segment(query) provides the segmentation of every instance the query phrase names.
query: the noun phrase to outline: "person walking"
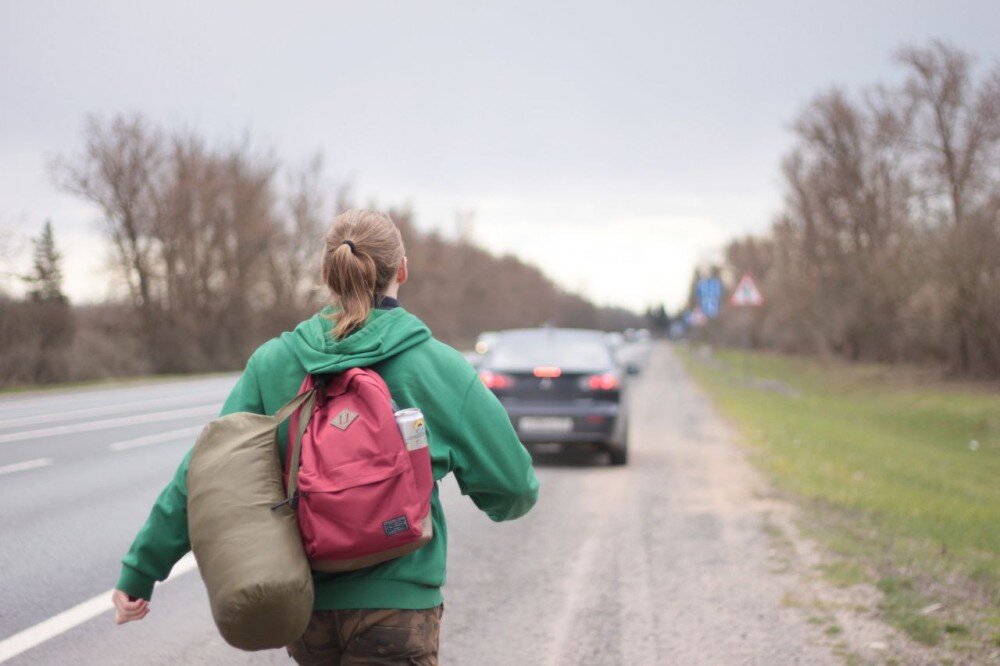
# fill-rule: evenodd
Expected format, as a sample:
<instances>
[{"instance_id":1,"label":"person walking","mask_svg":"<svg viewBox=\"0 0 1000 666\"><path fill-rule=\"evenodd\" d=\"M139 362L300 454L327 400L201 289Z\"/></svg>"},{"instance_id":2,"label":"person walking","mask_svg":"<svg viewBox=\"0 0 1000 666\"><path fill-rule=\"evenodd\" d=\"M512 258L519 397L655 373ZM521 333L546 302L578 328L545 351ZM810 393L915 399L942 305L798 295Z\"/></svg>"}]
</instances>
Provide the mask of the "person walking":
<instances>
[{"instance_id":1,"label":"person walking","mask_svg":"<svg viewBox=\"0 0 1000 666\"><path fill-rule=\"evenodd\" d=\"M252 354L220 413L249 412L271 415L297 394L306 374L336 373L355 367L371 367L382 376L399 408L418 407L424 414L435 481L453 472L462 492L494 521L512 520L526 514L537 501L539 486L528 452L521 444L502 405L480 380L477 373L459 352L434 338L427 327L399 303L398 289L410 278L401 235L388 215L366 210L351 210L338 215L327 234L322 259L322 278L331 293L331 304L290 331L264 343ZM313 572L315 591L314 611L305 634L286 649L298 664L437 664L446 564L446 522L436 484L431 499L433 540L412 553L362 570L340 573ZM113 596L117 624L146 618L155 581L164 581L173 566L190 548L186 510L188 453L159 497L125 557ZM282 461L288 444L287 422L279 429L279 445Z\"/></svg>"}]
</instances>

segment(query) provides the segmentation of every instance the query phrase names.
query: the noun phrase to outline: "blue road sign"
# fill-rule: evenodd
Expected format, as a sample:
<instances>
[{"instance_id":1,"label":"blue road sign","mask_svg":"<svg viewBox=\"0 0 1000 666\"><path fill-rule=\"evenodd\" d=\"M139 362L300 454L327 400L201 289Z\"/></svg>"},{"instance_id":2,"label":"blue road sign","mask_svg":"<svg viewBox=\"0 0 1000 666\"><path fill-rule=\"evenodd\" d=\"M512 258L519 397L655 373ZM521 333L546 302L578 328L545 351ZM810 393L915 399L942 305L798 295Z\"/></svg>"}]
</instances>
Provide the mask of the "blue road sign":
<instances>
[{"instance_id":1,"label":"blue road sign","mask_svg":"<svg viewBox=\"0 0 1000 666\"><path fill-rule=\"evenodd\" d=\"M711 277L699 280L696 287L696 292L698 300L702 313L709 318L713 318L719 316L723 292L723 286L721 280L716 277Z\"/></svg>"}]
</instances>

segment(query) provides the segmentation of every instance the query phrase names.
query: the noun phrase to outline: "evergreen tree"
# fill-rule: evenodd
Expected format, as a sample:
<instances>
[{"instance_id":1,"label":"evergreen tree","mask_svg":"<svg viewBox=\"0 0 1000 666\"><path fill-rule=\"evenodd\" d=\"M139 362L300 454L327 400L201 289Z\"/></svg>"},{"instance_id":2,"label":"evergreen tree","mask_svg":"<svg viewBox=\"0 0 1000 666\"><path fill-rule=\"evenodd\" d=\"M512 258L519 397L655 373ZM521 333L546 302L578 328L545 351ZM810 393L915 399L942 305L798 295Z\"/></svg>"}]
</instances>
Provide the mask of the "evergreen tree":
<instances>
[{"instance_id":1,"label":"evergreen tree","mask_svg":"<svg viewBox=\"0 0 1000 666\"><path fill-rule=\"evenodd\" d=\"M698 305L697 286L703 276L700 268L696 267L693 273L689 289L689 293L686 306L688 310L693 310Z\"/></svg>"},{"instance_id":2,"label":"evergreen tree","mask_svg":"<svg viewBox=\"0 0 1000 666\"><path fill-rule=\"evenodd\" d=\"M62 255L56 250L53 229L50 221L46 221L41 236L32 240L33 248L33 269L31 274L24 279L28 284L28 299L34 302L50 302L67 303L68 301L62 290L62 283L63 277L61 267Z\"/></svg>"},{"instance_id":3,"label":"evergreen tree","mask_svg":"<svg viewBox=\"0 0 1000 666\"><path fill-rule=\"evenodd\" d=\"M61 256L56 247L51 223L47 220L41 235L33 240L33 264L31 273L23 278L27 284L26 302L22 306L29 325L29 339L35 343L31 352L33 369L30 381L45 383L59 380L65 377L65 358L74 335L75 323L73 310L62 290Z\"/></svg>"},{"instance_id":4,"label":"evergreen tree","mask_svg":"<svg viewBox=\"0 0 1000 666\"><path fill-rule=\"evenodd\" d=\"M664 334L668 331L670 323L670 319L663 304L661 303L657 306L650 306L646 312L647 325L653 333L659 335Z\"/></svg>"}]
</instances>

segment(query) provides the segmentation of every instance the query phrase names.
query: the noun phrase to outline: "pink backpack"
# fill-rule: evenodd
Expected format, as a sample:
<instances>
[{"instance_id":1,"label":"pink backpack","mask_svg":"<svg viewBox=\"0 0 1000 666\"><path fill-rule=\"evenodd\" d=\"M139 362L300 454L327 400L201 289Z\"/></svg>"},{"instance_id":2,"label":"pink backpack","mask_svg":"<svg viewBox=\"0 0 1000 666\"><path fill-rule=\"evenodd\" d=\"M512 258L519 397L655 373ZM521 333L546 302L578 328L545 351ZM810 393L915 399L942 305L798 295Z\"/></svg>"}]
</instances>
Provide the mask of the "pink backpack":
<instances>
[{"instance_id":1,"label":"pink backpack","mask_svg":"<svg viewBox=\"0 0 1000 666\"><path fill-rule=\"evenodd\" d=\"M429 450L425 440L409 451L394 417L394 404L384 380L372 369L355 368L333 375L306 375L299 393L312 392L302 409L291 415L285 470L287 501L295 508L304 547L312 569L319 571L346 571L366 567L413 552L432 539L430 506L433 482ZM423 428L422 420L416 426Z\"/></svg>"}]
</instances>

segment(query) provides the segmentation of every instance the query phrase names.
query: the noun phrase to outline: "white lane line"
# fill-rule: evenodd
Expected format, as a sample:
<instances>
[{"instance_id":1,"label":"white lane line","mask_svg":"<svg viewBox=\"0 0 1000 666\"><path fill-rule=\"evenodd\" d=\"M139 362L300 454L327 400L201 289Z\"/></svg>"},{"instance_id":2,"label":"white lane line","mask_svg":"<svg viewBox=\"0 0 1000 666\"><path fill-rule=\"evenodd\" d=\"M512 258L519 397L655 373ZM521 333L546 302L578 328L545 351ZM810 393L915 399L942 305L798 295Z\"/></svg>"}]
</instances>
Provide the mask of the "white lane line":
<instances>
[{"instance_id":1,"label":"white lane line","mask_svg":"<svg viewBox=\"0 0 1000 666\"><path fill-rule=\"evenodd\" d=\"M113 590L109 590L18 633L0 642L0 664L89 620L113 608L111 597ZM177 562L165 583L197 568L197 564L192 554L188 554Z\"/></svg>"},{"instance_id":2,"label":"white lane line","mask_svg":"<svg viewBox=\"0 0 1000 666\"><path fill-rule=\"evenodd\" d=\"M40 458L2 466L0 466L0 475L48 466L53 464L53 459L49 458Z\"/></svg>"},{"instance_id":3,"label":"white lane line","mask_svg":"<svg viewBox=\"0 0 1000 666\"><path fill-rule=\"evenodd\" d=\"M199 434L204 426L195 426L165 432L113 443L108 446L111 451L121 451L149 445L173 441Z\"/></svg>"},{"instance_id":4,"label":"white lane line","mask_svg":"<svg viewBox=\"0 0 1000 666\"><path fill-rule=\"evenodd\" d=\"M217 414L222 404L217 404L150 413L137 415L62 426L10 433L0 435L0 443L28 440L51 436L98 430L128 425L166 421L178 418L211 414Z\"/></svg>"},{"instance_id":5,"label":"white lane line","mask_svg":"<svg viewBox=\"0 0 1000 666\"><path fill-rule=\"evenodd\" d=\"M173 397L129 402L118 402L114 404L62 411L54 409L46 413L22 417L10 418L0 420L0 429L65 420L81 416L95 416L115 413L142 407L172 406L186 402L199 402L197 398L208 395L218 395L223 392L214 390L212 391L201 391Z\"/></svg>"}]
</instances>

